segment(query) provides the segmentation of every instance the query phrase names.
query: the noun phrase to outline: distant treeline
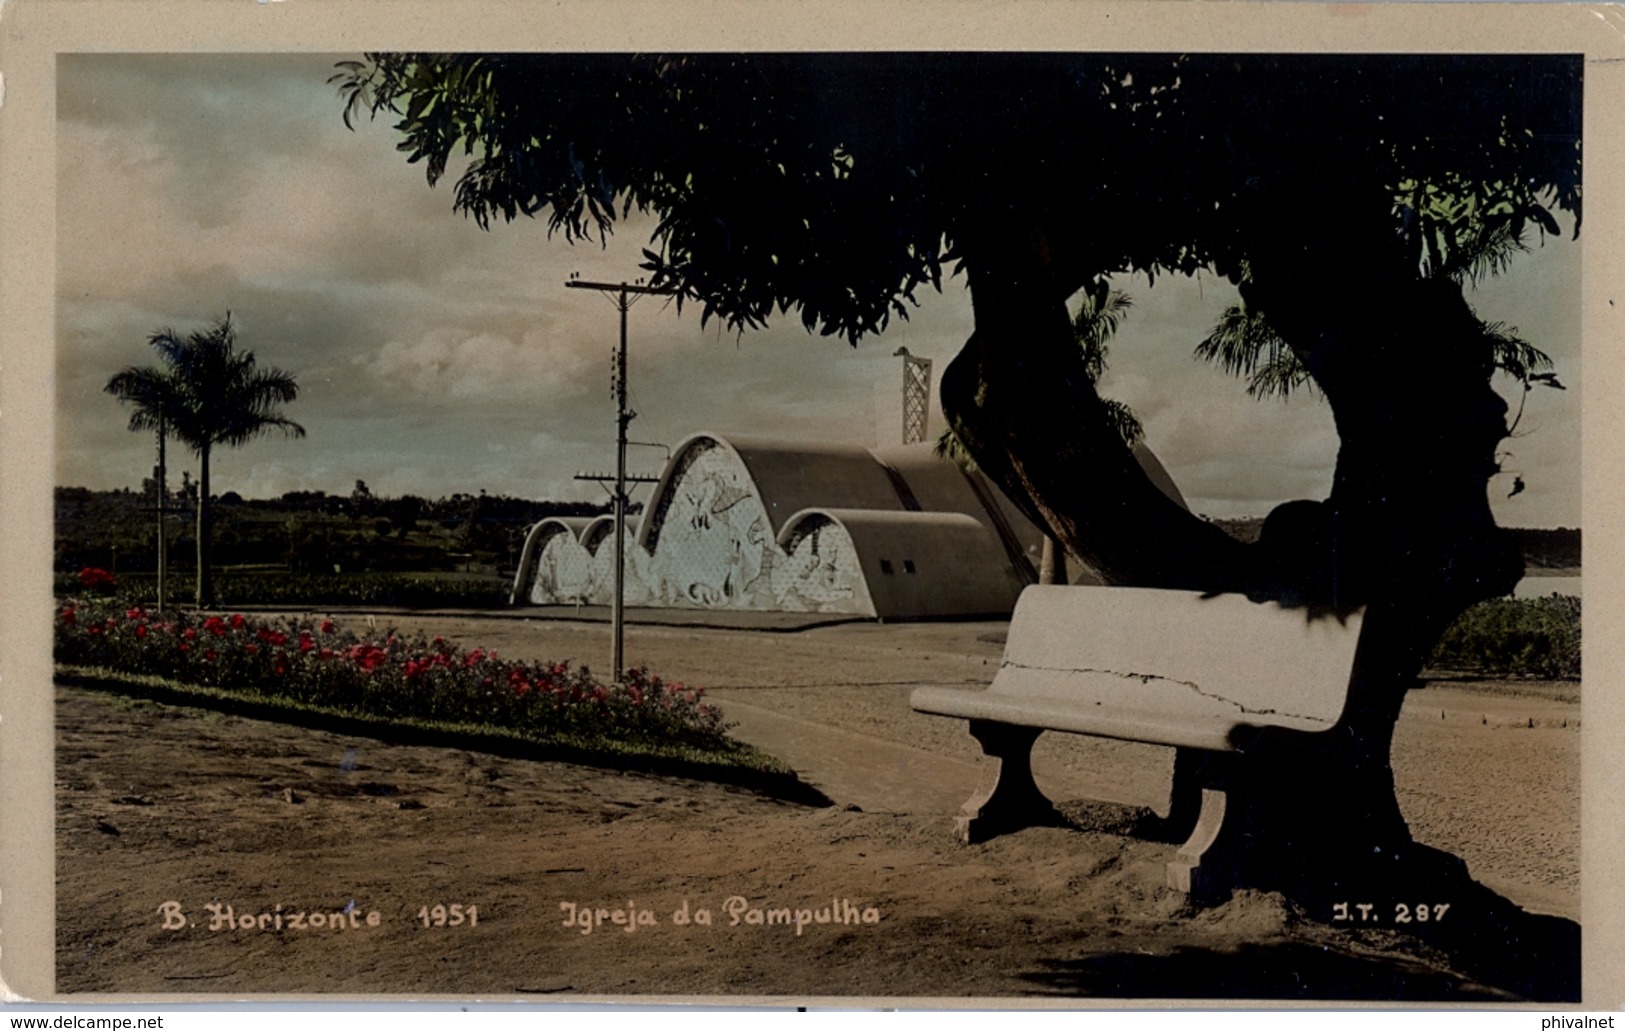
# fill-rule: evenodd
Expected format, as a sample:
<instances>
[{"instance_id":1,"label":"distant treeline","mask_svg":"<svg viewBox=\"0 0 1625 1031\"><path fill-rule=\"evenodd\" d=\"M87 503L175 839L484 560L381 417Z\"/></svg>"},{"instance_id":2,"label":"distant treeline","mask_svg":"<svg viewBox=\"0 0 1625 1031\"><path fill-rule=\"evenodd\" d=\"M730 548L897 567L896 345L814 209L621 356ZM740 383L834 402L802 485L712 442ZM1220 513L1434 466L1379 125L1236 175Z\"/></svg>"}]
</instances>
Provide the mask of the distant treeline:
<instances>
[{"instance_id":1,"label":"distant treeline","mask_svg":"<svg viewBox=\"0 0 1625 1031\"><path fill-rule=\"evenodd\" d=\"M212 562L224 567L255 567L296 572L416 572L460 569L499 572L515 565L525 529L547 516L592 517L609 511L607 503L541 501L483 493L428 499L412 495L392 497L374 495L360 481L350 496L296 490L274 499L244 499L232 491L214 497ZM129 572L150 572L156 568L156 493L149 483L147 491L56 488L54 568L63 573L90 567ZM166 498L170 566L179 572L195 564L194 524L196 498L186 485Z\"/></svg>"},{"instance_id":2,"label":"distant treeline","mask_svg":"<svg viewBox=\"0 0 1625 1031\"><path fill-rule=\"evenodd\" d=\"M1533 569L1567 569L1581 567L1581 530L1577 528L1540 529L1526 528L1508 528L1520 541L1527 568ZM1237 539L1250 544L1257 539L1263 522L1261 518L1217 519L1208 520Z\"/></svg>"}]
</instances>

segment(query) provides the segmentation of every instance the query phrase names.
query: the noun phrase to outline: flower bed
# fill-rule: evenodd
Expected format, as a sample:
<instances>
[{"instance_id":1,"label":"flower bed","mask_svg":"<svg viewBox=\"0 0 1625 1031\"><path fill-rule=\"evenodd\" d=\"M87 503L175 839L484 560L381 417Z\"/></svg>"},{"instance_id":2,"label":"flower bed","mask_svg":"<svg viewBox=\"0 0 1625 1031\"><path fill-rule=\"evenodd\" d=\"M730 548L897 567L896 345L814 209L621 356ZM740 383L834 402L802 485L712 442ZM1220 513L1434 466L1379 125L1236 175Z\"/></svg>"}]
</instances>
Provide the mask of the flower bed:
<instances>
[{"instance_id":1,"label":"flower bed","mask_svg":"<svg viewBox=\"0 0 1625 1031\"><path fill-rule=\"evenodd\" d=\"M629 670L621 684L599 683L586 667L557 663L510 661L482 649L463 650L439 638L361 637L326 620L181 613L160 615L103 601L69 600L59 608L55 621L55 656L59 666L78 671L106 671L123 678L154 678L247 700L413 725L492 730L502 735L587 752L662 754L747 763L769 770L773 764L728 737L719 712L702 700L703 690L661 680L644 669Z\"/></svg>"}]
</instances>

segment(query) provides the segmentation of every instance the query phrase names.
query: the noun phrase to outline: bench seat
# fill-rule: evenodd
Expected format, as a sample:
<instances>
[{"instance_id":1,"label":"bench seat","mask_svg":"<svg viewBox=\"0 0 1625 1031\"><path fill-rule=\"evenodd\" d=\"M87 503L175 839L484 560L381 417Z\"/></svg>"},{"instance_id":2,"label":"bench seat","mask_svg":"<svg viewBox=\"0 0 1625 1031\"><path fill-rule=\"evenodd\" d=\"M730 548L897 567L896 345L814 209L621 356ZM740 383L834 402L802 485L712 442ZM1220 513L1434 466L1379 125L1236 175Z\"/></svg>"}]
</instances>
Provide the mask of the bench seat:
<instances>
[{"instance_id":1,"label":"bench seat","mask_svg":"<svg viewBox=\"0 0 1625 1031\"><path fill-rule=\"evenodd\" d=\"M1159 589L1034 586L1023 591L1011 620L1003 662L991 686L983 691L922 687L910 697L913 708L931 714L1030 725L1054 730L1210 750L1235 750L1238 731L1250 727L1274 727L1310 733L1335 727L1344 707L1362 615L1316 617L1272 603L1255 603L1240 595L1210 595Z\"/></svg>"},{"instance_id":2,"label":"bench seat","mask_svg":"<svg viewBox=\"0 0 1625 1031\"><path fill-rule=\"evenodd\" d=\"M1238 722L1235 712L1217 702L1201 703L1176 714L1161 714L1122 708L1121 704L1136 705L1144 702L1125 687L1112 684L1113 690L1093 689L1087 701L1029 700L989 690L979 692L929 688L917 690L910 700L913 708L924 713L1033 727L1076 734L1213 751L1234 751L1245 724ZM1320 725L1309 729L1329 729Z\"/></svg>"},{"instance_id":3,"label":"bench seat","mask_svg":"<svg viewBox=\"0 0 1625 1031\"><path fill-rule=\"evenodd\" d=\"M1002 665L987 690L922 687L911 695L911 705L920 712L965 719L991 761L983 789L967 803L958 827L963 841L972 842L1053 818L1053 806L1038 792L1030 771L1030 747L1040 733L1050 730L1173 746L1186 761L1176 763L1174 809L1189 812L1196 825L1169 882L1190 891L1190 875L1223 820L1224 786L1212 772L1225 766L1190 759L1188 753L1242 753L1264 732L1319 734L1337 726L1347 703L1363 614L1334 616L1251 601L1244 596L1119 587L1036 586L1025 589L1012 616ZM1199 790L1202 797L1185 807L1179 795ZM1182 769L1202 784L1180 783Z\"/></svg>"}]
</instances>

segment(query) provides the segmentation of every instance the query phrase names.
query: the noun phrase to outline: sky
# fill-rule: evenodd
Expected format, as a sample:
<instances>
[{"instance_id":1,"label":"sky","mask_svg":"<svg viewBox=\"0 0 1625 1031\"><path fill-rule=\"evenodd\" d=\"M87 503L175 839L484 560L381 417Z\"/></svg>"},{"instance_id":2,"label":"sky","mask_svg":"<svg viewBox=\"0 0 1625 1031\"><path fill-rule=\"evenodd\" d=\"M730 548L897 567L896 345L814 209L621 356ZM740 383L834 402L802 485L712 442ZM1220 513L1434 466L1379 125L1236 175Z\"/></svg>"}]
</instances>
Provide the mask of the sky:
<instances>
[{"instance_id":1,"label":"sky","mask_svg":"<svg viewBox=\"0 0 1625 1031\"><path fill-rule=\"evenodd\" d=\"M362 479L375 495L478 493L556 500L604 500L604 489L573 474L614 468L614 407L609 384L619 318L607 297L563 286L572 274L600 282L633 279L653 221L633 216L602 246L549 239L543 223L524 219L483 231L452 209L451 175L435 189L395 149L394 132L384 120L346 130L331 76L335 62L355 55L69 55L58 61L57 483L103 489L138 486L155 461L153 436L127 430L127 413L102 387L116 370L156 360L146 338L161 328L190 332L231 311L241 347L296 376L301 392L284 412L308 431L302 440L270 436L212 457L213 489L266 498L301 489L346 494ZM633 440L672 448L695 431L884 446L900 441L902 345L943 369L973 328L963 277L920 292L920 307L857 347L805 332L794 315L743 336L652 296L632 306L628 328ZM1263 515L1282 500L1326 495L1338 444L1328 408L1311 395L1264 401L1190 354L1236 291L1216 277L1119 277L1135 308L1114 341L1101 391L1130 405L1193 509L1216 518ZM1534 391L1489 491L1503 526L1579 526L1580 245L1565 238L1549 240L1467 295L1482 318L1506 322L1553 356L1566 391ZM668 452L655 445L631 449L631 471L657 475ZM171 451L172 478L196 463ZM1502 389L1516 410L1522 389L1502 378ZM1381 303L1361 296L1350 275L1349 303ZM932 436L943 423L932 397ZM1515 474L1526 488L1509 498Z\"/></svg>"}]
</instances>

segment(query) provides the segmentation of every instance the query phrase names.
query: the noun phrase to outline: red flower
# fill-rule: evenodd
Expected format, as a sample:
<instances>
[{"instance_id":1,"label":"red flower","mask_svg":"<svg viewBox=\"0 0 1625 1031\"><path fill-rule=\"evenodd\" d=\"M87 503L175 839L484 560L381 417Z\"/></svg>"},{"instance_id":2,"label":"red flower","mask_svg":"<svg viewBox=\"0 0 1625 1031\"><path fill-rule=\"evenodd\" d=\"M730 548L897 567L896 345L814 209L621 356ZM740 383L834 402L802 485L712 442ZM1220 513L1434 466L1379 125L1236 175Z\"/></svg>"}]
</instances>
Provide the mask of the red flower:
<instances>
[{"instance_id":1,"label":"red flower","mask_svg":"<svg viewBox=\"0 0 1625 1031\"><path fill-rule=\"evenodd\" d=\"M79 580L84 588L93 588L111 587L116 584L116 577L108 571L93 567L84 567L79 574Z\"/></svg>"},{"instance_id":2,"label":"red flower","mask_svg":"<svg viewBox=\"0 0 1625 1031\"><path fill-rule=\"evenodd\" d=\"M300 653L306 653L312 650L315 646L313 640L307 631L302 631L299 636L298 645Z\"/></svg>"},{"instance_id":3,"label":"red flower","mask_svg":"<svg viewBox=\"0 0 1625 1031\"><path fill-rule=\"evenodd\" d=\"M204 623L204 630L216 637L224 636L227 632L227 625L224 619L218 616L209 616Z\"/></svg>"},{"instance_id":4,"label":"red flower","mask_svg":"<svg viewBox=\"0 0 1625 1031\"><path fill-rule=\"evenodd\" d=\"M320 624L320 632L325 635L331 634L335 632L336 628L332 620L326 619Z\"/></svg>"},{"instance_id":5,"label":"red flower","mask_svg":"<svg viewBox=\"0 0 1625 1031\"><path fill-rule=\"evenodd\" d=\"M357 664L365 672L369 672L384 664L387 660L387 654L375 645L367 644L358 644L345 651L346 657Z\"/></svg>"},{"instance_id":6,"label":"red flower","mask_svg":"<svg viewBox=\"0 0 1625 1031\"><path fill-rule=\"evenodd\" d=\"M128 609L125 615L128 620L137 621L147 619L147 613L139 607Z\"/></svg>"},{"instance_id":7,"label":"red flower","mask_svg":"<svg viewBox=\"0 0 1625 1031\"><path fill-rule=\"evenodd\" d=\"M287 671L287 666L284 664L279 662L274 667L274 672L278 675L285 675Z\"/></svg>"},{"instance_id":8,"label":"red flower","mask_svg":"<svg viewBox=\"0 0 1625 1031\"><path fill-rule=\"evenodd\" d=\"M143 638L147 636L148 630L147 625L142 624L135 627L135 635L139 638Z\"/></svg>"},{"instance_id":9,"label":"red flower","mask_svg":"<svg viewBox=\"0 0 1625 1031\"><path fill-rule=\"evenodd\" d=\"M75 626L77 623L77 613L75 608L68 607L61 612L60 617L65 624L69 626Z\"/></svg>"},{"instance_id":10,"label":"red flower","mask_svg":"<svg viewBox=\"0 0 1625 1031\"><path fill-rule=\"evenodd\" d=\"M218 653L213 649L207 649L204 653L204 658L210 662L218 661Z\"/></svg>"},{"instance_id":11,"label":"red flower","mask_svg":"<svg viewBox=\"0 0 1625 1031\"><path fill-rule=\"evenodd\" d=\"M96 635L100 633L101 629L99 625L89 625L87 628L89 634Z\"/></svg>"},{"instance_id":12,"label":"red flower","mask_svg":"<svg viewBox=\"0 0 1625 1031\"><path fill-rule=\"evenodd\" d=\"M325 660L330 659L335 655L331 648L322 647L318 653L320 659Z\"/></svg>"},{"instance_id":13,"label":"red flower","mask_svg":"<svg viewBox=\"0 0 1625 1031\"><path fill-rule=\"evenodd\" d=\"M287 636L284 632L261 628L257 633L257 637L263 642L271 645L275 647L280 647L286 644L287 640Z\"/></svg>"},{"instance_id":14,"label":"red flower","mask_svg":"<svg viewBox=\"0 0 1625 1031\"><path fill-rule=\"evenodd\" d=\"M240 630L246 625L246 619L242 614L233 614L230 621L231 628Z\"/></svg>"},{"instance_id":15,"label":"red flower","mask_svg":"<svg viewBox=\"0 0 1625 1031\"><path fill-rule=\"evenodd\" d=\"M179 644L179 650L183 653L189 652L189 645L185 643Z\"/></svg>"},{"instance_id":16,"label":"red flower","mask_svg":"<svg viewBox=\"0 0 1625 1031\"><path fill-rule=\"evenodd\" d=\"M248 644L245 644L245 649L248 654L256 654L258 650L258 646L249 642Z\"/></svg>"},{"instance_id":17,"label":"red flower","mask_svg":"<svg viewBox=\"0 0 1625 1031\"><path fill-rule=\"evenodd\" d=\"M191 628L186 628L182 635L185 640L189 641L195 639L196 633L195 629Z\"/></svg>"}]
</instances>

